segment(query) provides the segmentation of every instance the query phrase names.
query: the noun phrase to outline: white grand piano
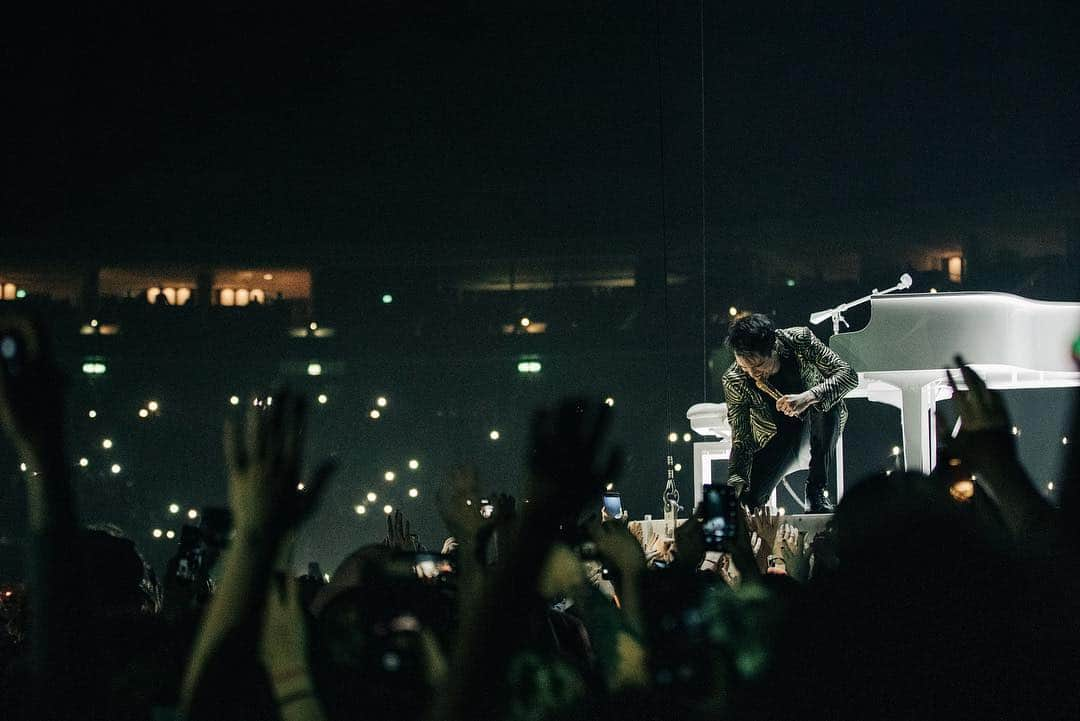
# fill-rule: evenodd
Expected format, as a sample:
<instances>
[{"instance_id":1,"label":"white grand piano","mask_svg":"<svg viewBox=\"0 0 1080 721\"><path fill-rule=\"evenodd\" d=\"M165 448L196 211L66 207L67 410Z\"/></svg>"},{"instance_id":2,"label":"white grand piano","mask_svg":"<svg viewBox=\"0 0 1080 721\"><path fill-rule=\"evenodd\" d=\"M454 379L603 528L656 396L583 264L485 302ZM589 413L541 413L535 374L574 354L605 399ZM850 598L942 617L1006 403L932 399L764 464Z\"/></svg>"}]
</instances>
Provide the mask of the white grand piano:
<instances>
[{"instance_id":1,"label":"white grand piano","mask_svg":"<svg viewBox=\"0 0 1080 721\"><path fill-rule=\"evenodd\" d=\"M929 474L936 462L935 402L952 397L944 370L956 368L954 357L959 353L991 388L1003 389L1068 387L1080 385L1080 376L1071 349L1080 332L1080 303L1035 301L1003 292L960 292L956 293L872 295L870 321L862 330L832 335L829 345L859 373L860 385L848 396L886 403L900 409L903 431L905 468ZM842 442L838 452L838 497L842 492Z\"/></svg>"}]
</instances>

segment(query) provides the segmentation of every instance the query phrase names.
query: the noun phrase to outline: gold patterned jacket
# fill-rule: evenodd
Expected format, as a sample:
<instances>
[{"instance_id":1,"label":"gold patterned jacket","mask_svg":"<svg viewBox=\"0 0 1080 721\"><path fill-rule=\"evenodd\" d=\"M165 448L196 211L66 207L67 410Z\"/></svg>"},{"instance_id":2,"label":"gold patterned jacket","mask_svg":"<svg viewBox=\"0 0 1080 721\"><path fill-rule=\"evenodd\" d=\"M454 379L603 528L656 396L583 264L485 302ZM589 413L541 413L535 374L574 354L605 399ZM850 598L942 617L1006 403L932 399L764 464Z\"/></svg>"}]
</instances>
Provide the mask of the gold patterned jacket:
<instances>
[{"instance_id":1,"label":"gold patterned jacket","mask_svg":"<svg viewBox=\"0 0 1080 721\"><path fill-rule=\"evenodd\" d=\"M722 377L722 385L728 409L728 417L732 432L732 449L730 458L728 483L746 488L749 484L753 455L775 436L777 428L773 418L775 403L763 395L749 376L733 363ZM783 357L795 356L805 388L811 392L817 400L815 409L823 413L839 406L841 432L847 418L847 409L842 398L858 386L858 376L851 366L818 339L810 329L804 326L777 330L777 349Z\"/></svg>"}]
</instances>

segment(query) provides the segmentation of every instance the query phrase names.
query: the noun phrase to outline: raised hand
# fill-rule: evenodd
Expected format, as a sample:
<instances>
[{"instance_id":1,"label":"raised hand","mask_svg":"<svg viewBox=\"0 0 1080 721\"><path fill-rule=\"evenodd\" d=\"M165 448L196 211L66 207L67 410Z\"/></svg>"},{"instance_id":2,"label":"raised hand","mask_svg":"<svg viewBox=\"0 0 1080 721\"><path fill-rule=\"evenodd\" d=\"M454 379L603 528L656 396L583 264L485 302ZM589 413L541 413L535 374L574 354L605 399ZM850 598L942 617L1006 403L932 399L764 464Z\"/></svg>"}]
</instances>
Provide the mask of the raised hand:
<instances>
[{"instance_id":1,"label":"raised hand","mask_svg":"<svg viewBox=\"0 0 1080 721\"><path fill-rule=\"evenodd\" d=\"M301 397L285 388L273 395L274 403L263 407L248 406L242 432L232 419L225 424L225 452L229 474L229 499L237 532L256 531L278 537L297 526L311 510L318 495L335 468L334 462L323 463L301 487L300 478L305 404Z\"/></svg>"},{"instance_id":2,"label":"raised hand","mask_svg":"<svg viewBox=\"0 0 1080 721\"><path fill-rule=\"evenodd\" d=\"M22 459L40 469L46 464L60 460L62 453L63 386L62 377L54 363L45 336L33 322L21 316L0 316L0 425L13 443Z\"/></svg>"},{"instance_id":3,"label":"raised hand","mask_svg":"<svg viewBox=\"0 0 1080 721\"><path fill-rule=\"evenodd\" d=\"M1000 394L987 388L985 382L959 357L955 359L967 388L964 392L959 390L951 372L947 371L947 378L953 390L957 406L962 422L962 429L967 432L988 431L1008 431L1011 424L1005 404Z\"/></svg>"},{"instance_id":4,"label":"raised hand","mask_svg":"<svg viewBox=\"0 0 1080 721\"><path fill-rule=\"evenodd\" d=\"M556 410L540 410L533 416L530 497L534 512L554 510L561 516L564 512L577 513L587 501L598 496L605 483L612 481L618 474L621 464L619 451L604 452L603 447L611 421L611 409L603 403L581 399L571 399L563 402Z\"/></svg>"},{"instance_id":5,"label":"raised hand","mask_svg":"<svg viewBox=\"0 0 1080 721\"><path fill-rule=\"evenodd\" d=\"M409 551L414 552L419 549L419 543L418 536L412 532L411 525L399 509L392 514L387 515L387 535L384 541L385 545L396 551Z\"/></svg>"},{"instance_id":6,"label":"raised hand","mask_svg":"<svg viewBox=\"0 0 1080 721\"><path fill-rule=\"evenodd\" d=\"M805 543L806 534L799 532L797 528L790 524L784 524L781 528L778 538L779 555L783 557L787 570L788 575L800 581L806 581L809 576L809 563L810 555Z\"/></svg>"},{"instance_id":7,"label":"raised hand","mask_svg":"<svg viewBox=\"0 0 1080 721\"><path fill-rule=\"evenodd\" d=\"M476 471L470 466L460 466L451 470L449 478L438 491L437 498L438 513L449 531L458 543L473 544L480 530L490 524L490 520L483 517L480 512L479 503L481 496L478 488L479 484Z\"/></svg>"},{"instance_id":8,"label":"raised hand","mask_svg":"<svg viewBox=\"0 0 1080 721\"><path fill-rule=\"evenodd\" d=\"M748 522L750 529L759 536L767 553L773 553L781 523L779 515L773 515L771 509L765 505L754 511L749 517Z\"/></svg>"}]
</instances>

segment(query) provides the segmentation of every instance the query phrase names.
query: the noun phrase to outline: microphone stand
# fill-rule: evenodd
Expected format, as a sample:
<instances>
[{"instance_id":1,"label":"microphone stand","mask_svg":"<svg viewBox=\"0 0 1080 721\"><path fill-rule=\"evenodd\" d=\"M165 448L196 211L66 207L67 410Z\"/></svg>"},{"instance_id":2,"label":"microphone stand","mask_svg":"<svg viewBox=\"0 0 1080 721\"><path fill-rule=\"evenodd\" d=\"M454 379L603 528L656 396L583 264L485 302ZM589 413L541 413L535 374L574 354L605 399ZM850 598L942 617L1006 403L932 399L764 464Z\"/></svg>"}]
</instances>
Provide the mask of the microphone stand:
<instances>
[{"instance_id":1,"label":"microphone stand","mask_svg":"<svg viewBox=\"0 0 1080 721\"><path fill-rule=\"evenodd\" d=\"M843 315L845 311L868 301L875 296L887 294L899 290L910 288L913 280L909 274L905 273L900 276L899 282L895 285L884 290L873 289L871 293L855 300L837 305L833 308L812 313L809 320L811 324L816 325L831 317L834 335L840 333L840 323L848 328L848 324Z\"/></svg>"}]
</instances>

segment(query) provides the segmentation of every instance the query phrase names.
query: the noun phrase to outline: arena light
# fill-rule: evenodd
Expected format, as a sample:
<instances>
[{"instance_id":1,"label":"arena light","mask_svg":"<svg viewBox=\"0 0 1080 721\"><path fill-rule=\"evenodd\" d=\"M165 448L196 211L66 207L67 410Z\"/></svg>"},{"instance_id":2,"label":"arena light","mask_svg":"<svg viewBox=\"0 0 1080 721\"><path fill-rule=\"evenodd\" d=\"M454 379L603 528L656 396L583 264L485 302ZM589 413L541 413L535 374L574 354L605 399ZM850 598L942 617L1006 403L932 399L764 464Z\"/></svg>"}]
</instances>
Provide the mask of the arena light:
<instances>
[{"instance_id":1,"label":"arena light","mask_svg":"<svg viewBox=\"0 0 1080 721\"><path fill-rule=\"evenodd\" d=\"M384 473L384 480L388 482L392 482L396 479L396 475L394 471L389 470Z\"/></svg>"},{"instance_id":2,"label":"arena light","mask_svg":"<svg viewBox=\"0 0 1080 721\"><path fill-rule=\"evenodd\" d=\"M540 373L542 369L542 364L538 361L521 361L517 363L517 369L519 373L530 374Z\"/></svg>"},{"instance_id":3,"label":"arena light","mask_svg":"<svg viewBox=\"0 0 1080 721\"><path fill-rule=\"evenodd\" d=\"M114 475L121 473L122 467L119 465L121 464L113 463L110 469L111 471Z\"/></svg>"},{"instance_id":4,"label":"arena light","mask_svg":"<svg viewBox=\"0 0 1080 721\"><path fill-rule=\"evenodd\" d=\"M174 539L176 535L174 530L169 529L171 530L166 531L165 535L167 539Z\"/></svg>"},{"instance_id":5,"label":"arena light","mask_svg":"<svg viewBox=\"0 0 1080 721\"><path fill-rule=\"evenodd\" d=\"M187 517L192 520L196 519L198 515L198 511L195 509L189 509L187 513Z\"/></svg>"},{"instance_id":6,"label":"arena light","mask_svg":"<svg viewBox=\"0 0 1080 721\"><path fill-rule=\"evenodd\" d=\"M173 503L168 506L169 513L174 514L179 513L180 507L177 503Z\"/></svg>"},{"instance_id":7,"label":"arena light","mask_svg":"<svg viewBox=\"0 0 1080 721\"><path fill-rule=\"evenodd\" d=\"M146 408L151 412L157 412L159 409L159 402L152 400L148 402Z\"/></svg>"},{"instance_id":8,"label":"arena light","mask_svg":"<svg viewBox=\"0 0 1080 721\"><path fill-rule=\"evenodd\" d=\"M160 539L163 535L163 531L159 528L155 528L152 532L152 536L155 538Z\"/></svg>"},{"instance_id":9,"label":"arena light","mask_svg":"<svg viewBox=\"0 0 1080 721\"><path fill-rule=\"evenodd\" d=\"M362 515L366 514L366 508L363 504L359 504L354 506L354 510L357 515Z\"/></svg>"},{"instance_id":10,"label":"arena light","mask_svg":"<svg viewBox=\"0 0 1080 721\"><path fill-rule=\"evenodd\" d=\"M417 470L419 467L419 461L416 459L410 459L408 462L408 466L410 470Z\"/></svg>"},{"instance_id":11,"label":"arena light","mask_svg":"<svg viewBox=\"0 0 1080 721\"><path fill-rule=\"evenodd\" d=\"M738 308L734 306L730 306L728 312L730 317L735 317L738 313Z\"/></svg>"},{"instance_id":12,"label":"arena light","mask_svg":"<svg viewBox=\"0 0 1080 721\"><path fill-rule=\"evenodd\" d=\"M394 299L392 295L388 293L382 295L381 300L382 304L391 304Z\"/></svg>"},{"instance_id":13,"label":"arena light","mask_svg":"<svg viewBox=\"0 0 1080 721\"><path fill-rule=\"evenodd\" d=\"M381 414L378 409L372 409L369 413L369 417L374 420L380 419Z\"/></svg>"},{"instance_id":14,"label":"arena light","mask_svg":"<svg viewBox=\"0 0 1080 721\"><path fill-rule=\"evenodd\" d=\"M149 411L145 408L143 408L138 411L138 416L143 419L147 418L149 415Z\"/></svg>"},{"instance_id":15,"label":"arena light","mask_svg":"<svg viewBox=\"0 0 1080 721\"><path fill-rule=\"evenodd\" d=\"M690 442L692 439L692 435L688 432L683 434L682 439L685 442Z\"/></svg>"},{"instance_id":16,"label":"arena light","mask_svg":"<svg viewBox=\"0 0 1080 721\"><path fill-rule=\"evenodd\" d=\"M615 403L615 401L613 397L608 397L604 399L604 403L609 407L613 407Z\"/></svg>"},{"instance_id":17,"label":"arena light","mask_svg":"<svg viewBox=\"0 0 1080 721\"><path fill-rule=\"evenodd\" d=\"M84 457L83 457L79 459L79 466L84 468L89 466L89 462L88 458Z\"/></svg>"},{"instance_id":18,"label":"arena light","mask_svg":"<svg viewBox=\"0 0 1080 721\"><path fill-rule=\"evenodd\" d=\"M82 372L87 375L101 375L107 373L107 368L105 364L101 362L84 362L82 365Z\"/></svg>"},{"instance_id":19,"label":"arena light","mask_svg":"<svg viewBox=\"0 0 1080 721\"><path fill-rule=\"evenodd\" d=\"M678 440L678 434L674 432L670 432L672 433L669 433L667 438L670 443L676 443Z\"/></svg>"},{"instance_id":20,"label":"arena light","mask_svg":"<svg viewBox=\"0 0 1080 721\"><path fill-rule=\"evenodd\" d=\"M112 448L114 444L112 440L108 438L102 439L102 448L107 450Z\"/></svg>"},{"instance_id":21,"label":"arena light","mask_svg":"<svg viewBox=\"0 0 1080 721\"><path fill-rule=\"evenodd\" d=\"M408 492L409 497L412 498L417 498L419 494L419 492L417 488L410 488Z\"/></svg>"},{"instance_id":22,"label":"arena light","mask_svg":"<svg viewBox=\"0 0 1080 721\"><path fill-rule=\"evenodd\" d=\"M240 402L239 396L233 395L229 397L229 403L234 406L238 405Z\"/></svg>"},{"instance_id":23,"label":"arena light","mask_svg":"<svg viewBox=\"0 0 1080 721\"><path fill-rule=\"evenodd\" d=\"M393 507L389 504L383 506L383 512L388 515L392 513L393 511Z\"/></svg>"},{"instance_id":24,"label":"arena light","mask_svg":"<svg viewBox=\"0 0 1080 721\"><path fill-rule=\"evenodd\" d=\"M309 324L309 329L312 331L316 331L319 327L317 322L313 321Z\"/></svg>"},{"instance_id":25,"label":"arena light","mask_svg":"<svg viewBox=\"0 0 1080 721\"><path fill-rule=\"evenodd\" d=\"M496 441L500 439L501 435L499 431L494 429L489 432L489 437L491 441Z\"/></svg>"},{"instance_id":26,"label":"arena light","mask_svg":"<svg viewBox=\"0 0 1080 721\"><path fill-rule=\"evenodd\" d=\"M321 404L326 404L328 401L328 396L325 394L319 394L317 398L318 403Z\"/></svg>"},{"instance_id":27,"label":"arena light","mask_svg":"<svg viewBox=\"0 0 1080 721\"><path fill-rule=\"evenodd\" d=\"M307 374L310 376L320 376L323 370L321 364L313 362L308 364L307 369Z\"/></svg>"},{"instance_id":28,"label":"arena light","mask_svg":"<svg viewBox=\"0 0 1080 721\"><path fill-rule=\"evenodd\" d=\"M88 416L91 420L97 417L97 411L92 409L88 411Z\"/></svg>"},{"instance_id":29,"label":"arena light","mask_svg":"<svg viewBox=\"0 0 1080 721\"><path fill-rule=\"evenodd\" d=\"M369 503L373 503L377 501L377 494L373 492L369 492L366 494L366 498Z\"/></svg>"},{"instance_id":30,"label":"arena light","mask_svg":"<svg viewBox=\"0 0 1080 721\"><path fill-rule=\"evenodd\" d=\"M388 402L387 398L383 396L379 396L376 400L376 405L381 408L385 408L387 406Z\"/></svg>"},{"instance_id":31,"label":"arena light","mask_svg":"<svg viewBox=\"0 0 1080 721\"><path fill-rule=\"evenodd\" d=\"M522 317L520 320L520 325L523 327L527 327L529 326L531 322L529 318L527 317Z\"/></svg>"}]
</instances>

